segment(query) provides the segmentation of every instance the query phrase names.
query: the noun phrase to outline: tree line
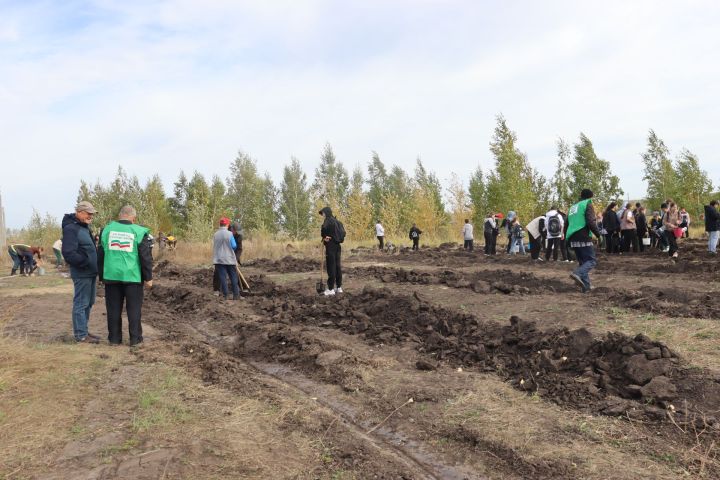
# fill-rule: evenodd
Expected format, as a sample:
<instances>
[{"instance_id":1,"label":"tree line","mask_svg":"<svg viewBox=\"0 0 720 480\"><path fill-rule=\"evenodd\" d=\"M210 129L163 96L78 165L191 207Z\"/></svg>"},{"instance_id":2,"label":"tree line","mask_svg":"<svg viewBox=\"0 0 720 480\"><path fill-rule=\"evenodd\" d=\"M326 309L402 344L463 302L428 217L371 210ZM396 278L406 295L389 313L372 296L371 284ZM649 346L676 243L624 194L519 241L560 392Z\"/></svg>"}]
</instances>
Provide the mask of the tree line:
<instances>
[{"instance_id":1,"label":"tree line","mask_svg":"<svg viewBox=\"0 0 720 480\"><path fill-rule=\"evenodd\" d=\"M374 236L373 223L381 219L388 237L404 238L412 223L417 223L427 236L441 239L459 231L465 218L471 218L478 226L487 213L514 210L526 221L547 211L553 203L566 208L576 200L584 187L592 189L601 207L613 200L622 200L624 193L608 162L598 156L589 137L581 133L573 146L562 139L557 140L557 163L553 175L548 178L538 172L519 148L517 134L511 130L503 116L498 116L489 148L495 164L486 172L479 166L471 173L467 186L454 172L445 191L435 172L428 171L418 157L412 171L384 164L377 152L373 152L365 169L358 167L350 171L336 157L331 145L325 144L311 182L295 157L284 167L281 181L277 186L267 173L259 173L256 161L243 151L231 163L228 177L224 180L216 175L209 179L196 170L190 177L181 171L172 188L172 196L167 196L159 176L155 175L144 184L120 168L111 184L81 182L78 198L91 201L99 211L95 223L100 226L110 221L124 204L132 204L137 209L139 221L156 232L161 231L192 241L205 241L213 234L218 217L225 216L240 220L245 232L263 232L299 240L315 235L320 219L316 212L326 204L343 220L349 238L363 240ZM698 157L685 148L673 159L666 144L650 129L646 151L642 153L643 177L649 184L645 201L655 210L665 198L672 198L691 213L699 214L712 193L712 183L700 166Z\"/></svg>"}]
</instances>

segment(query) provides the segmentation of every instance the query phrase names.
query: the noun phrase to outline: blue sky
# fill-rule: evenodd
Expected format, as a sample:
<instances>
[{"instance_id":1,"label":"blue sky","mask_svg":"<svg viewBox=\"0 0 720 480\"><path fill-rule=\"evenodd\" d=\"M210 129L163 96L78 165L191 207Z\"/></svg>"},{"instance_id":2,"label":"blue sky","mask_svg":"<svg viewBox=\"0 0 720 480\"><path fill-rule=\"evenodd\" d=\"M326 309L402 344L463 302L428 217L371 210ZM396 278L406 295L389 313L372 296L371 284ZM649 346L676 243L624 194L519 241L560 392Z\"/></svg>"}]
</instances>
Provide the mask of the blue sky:
<instances>
[{"instance_id":1,"label":"blue sky","mask_svg":"<svg viewBox=\"0 0 720 480\"><path fill-rule=\"evenodd\" d=\"M454 172L466 181L476 165L493 166L488 147L497 114L504 114L532 163L545 175L552 175L557 137L574 142L581 131L590 136L600 157L609 160L624 189L634 198L644 194L639 154L644 150L648 129L653 128L675 154L685 147L697 154L716 185L720 183L720 167L714 147L720 123L719 2L704 1L579 2L575 1L253 1L0 1L0 119L3 173L0 182L9 227L24 226L33 209L58 215L72 209L80 179L110 181L118 165L143 179L159 172L168 189L181 169L225 177L238 149L248 152L277 181L292 155L298 158L308 173L313 172L325 141L332 144L339 159L349 168L366 164L375 149L385 162L411 169L417 155L445 181Z\"/></svg>"}]
</instances>

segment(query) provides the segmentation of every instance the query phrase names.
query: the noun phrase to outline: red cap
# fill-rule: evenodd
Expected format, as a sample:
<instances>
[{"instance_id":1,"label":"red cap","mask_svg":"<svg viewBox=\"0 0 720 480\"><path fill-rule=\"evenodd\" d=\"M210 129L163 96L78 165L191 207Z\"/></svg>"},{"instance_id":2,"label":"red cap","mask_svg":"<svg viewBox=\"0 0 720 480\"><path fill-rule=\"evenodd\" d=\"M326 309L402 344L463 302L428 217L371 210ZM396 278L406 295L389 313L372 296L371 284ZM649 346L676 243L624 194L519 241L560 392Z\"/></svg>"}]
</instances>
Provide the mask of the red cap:
<instances>
[{"instance_id":1,"label":"red cap","mask_svg":"<svg viewBox=\"0 0 720 480\"><path fill-rule=\"evenodd\" d=\"M502 213L499 213L495 214L496 217L500 219L503 219L504 218L504 214Z\"/></svg>"},{"instance_id":2,"label":"red cap","mask_svg":"<svg viewBox=\"0 0 720 480\"><path fill-rule=\"evenodd\" d=\"M219 222L220 225L229 225L230 223L230 222L229 218L225 217L222 217Z\"/></svg>"}]
</instances>

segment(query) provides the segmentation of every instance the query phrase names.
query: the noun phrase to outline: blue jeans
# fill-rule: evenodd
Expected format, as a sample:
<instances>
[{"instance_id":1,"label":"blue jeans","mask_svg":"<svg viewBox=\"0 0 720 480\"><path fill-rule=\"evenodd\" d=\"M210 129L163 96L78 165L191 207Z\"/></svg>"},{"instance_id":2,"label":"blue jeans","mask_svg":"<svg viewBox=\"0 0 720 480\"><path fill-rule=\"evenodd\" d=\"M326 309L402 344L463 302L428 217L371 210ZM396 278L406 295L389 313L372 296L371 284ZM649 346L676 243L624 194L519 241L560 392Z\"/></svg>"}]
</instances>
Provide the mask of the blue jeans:
<instances>
[{"instance_id":1,"label":"blue jeans","mask_svg":"<svg viewBox=\"0 0 720 480\"><path fill-rule=\"evenodd\" d=\"M579 264L579 266L573 273L580 277L580 278L588 289L591 285L589 276L589 272L597 265L594 246L587 246L585 247L577 247L573 248L574 251Z\"/></svg>"},{"instance_id":2,"label":"blue jeans","mask_svg":"<svg viewBox=\"0 0 720 480\"><path fill-rule=\"evenodd\" d=\"M81 340L88 335L88 323L92 307L95 302L96 292L96 277L88 277L86 278L73 278L74 292L72 317L73 327L73 333L76 340Z\"/></svg>"},{"instance_id":3,"label":"blue jeans","mask_svg":"<svg viewBox=\"0 0 720 480\"><path fill-rule=\"evenodd\" d=\"M718 244L718 242L720 239L720 231L711 231L709 233L708 248L709 252L714 253L716 253Z\"/></svg>"},{"instance_id":4,"label":"blue jeans","mask_svg":"<svg viewBox=\"0 0 720 480\"><path fill-rule=\"evenodd\" d=\"M15 252L9 247L8 248L8 253L10 256L13 262L12 270L11 271L11 275L14 275L17 270L21 267L21 261L19 255Z\"/></svg>"},{"instance_id":5,"label":"blue jeans","mask_svg":"<svg viewBox=\"0 0 720 480\"><path fill-rule=\"evenodd\" d=\"M239 289L237 269L237 265L229 265L215 264L216 269L218 272L221 288L224 297L227 298L228 292L227 277L229 276L232 284L233 296L235 297L239 297Z\"/></svg>"},{"instance_id":6,"label":"blue jeans","mask_svg":"<svg viewBox=\"0 0 720 480\"><path fill-rule=\"evenodd\" d=\"M526 253L522 237L512 237L512 243L511 252L512 254L516 253L515 251L515 247L519 248L518 249L518 252L524 255Z\"/></svg>"}]
</instances>

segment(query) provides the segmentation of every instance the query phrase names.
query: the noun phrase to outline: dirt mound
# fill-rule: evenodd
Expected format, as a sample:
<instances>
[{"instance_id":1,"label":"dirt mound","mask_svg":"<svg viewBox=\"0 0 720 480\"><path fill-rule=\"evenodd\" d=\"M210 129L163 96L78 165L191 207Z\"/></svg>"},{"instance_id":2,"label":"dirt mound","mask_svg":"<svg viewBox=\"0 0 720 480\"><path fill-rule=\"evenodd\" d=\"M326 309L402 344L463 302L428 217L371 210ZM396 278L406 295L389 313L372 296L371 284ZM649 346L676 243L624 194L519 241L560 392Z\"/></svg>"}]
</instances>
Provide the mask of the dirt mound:
<instances>
[{"instance_id":1,"label":"dirt mound","mask_svg":"<svg viewBox=\"0 0 720 480\"><path fill-rule=\"evenodd\" d=\"M193 268L187 268L164 260L157 263L153 269L153 276L157 279L161 278L181 281L200 286L209 284L212 288L213 274L213 266Z\"/></svg>"},{"instance_id":2,"label":"dirt mound","mask_svg":"<svg viewBox=\"0 0 720 480\"><path fill-rule=\"evenodd\" d=\"M642 286L637 290L616 291L608 289L598 289L598 293L604 293L606 298L613 303L628 308L678 317L720 319L720 298L709 291L708 293L701 293L670 288L659 288L647 286Z\"/></svg>"},{"instance_id":3,"label":"dirt mound","mask_svg":"<svg viewBox=\"0 0 720 480\"><path fill-rule=\"evenodd\" d=\"M298 294L259 299L256 308L264 316L270 316L273 322L312 325L324 328L338 328L348 333L362 335L368 342L390 344L412 341L419 353L428 355L432 360L473 367L500 375L519 389L540 395L563 405L598 413L659 420L666 417L666 409L672 409L679 421L689 421L696 413L716 410L720 403L718 382L699 379L698 374L687 371L669 348L642 335L631 337L618 333L609 333L597 340L586 329L572 330L561 328L540 331L534 323L512 317L508 325L482 321L472 315L459 313L429 304L420 296L398 296L384 289L365 288L361 294L329 299ZM715 425L716 420L705 415L704 422ZM287 353L289 346L285 344L281 350Z\"/></svg>"},{"instance_id":4,"label":"dirt mound","mask_svg":"<svg viewBox=\"0 0 720 480\"><path fill-rule=\"evenodd\" d=\"M279 273L295 273L315 271L319 270L321 265L319 260L294 257L289 255L279 260L262 259L258 259L245 262L243 266L246 266Z\"/></svg>"},{"instance_id":5,"label":"dirt mound","mask_svg":"<svg viewBox=\"0 0 720 480\"><path fill-rule=\"evenodd\" d=\"M572 292L577 290L572 284L554 279L542 279L531 273L506 269L490 271L466 272L459 272L448 270L434 273L423 271L381 266L372 266L370 267L357 267L346 270L348 273L360 276L372 276L386 283L407 283L423 285L436 284L444 284L452 288L466 288L471 289L477 293L533 294L564 292Z\"/></svg>"}]
</instances>

